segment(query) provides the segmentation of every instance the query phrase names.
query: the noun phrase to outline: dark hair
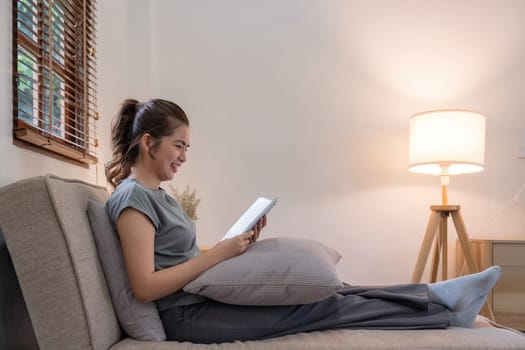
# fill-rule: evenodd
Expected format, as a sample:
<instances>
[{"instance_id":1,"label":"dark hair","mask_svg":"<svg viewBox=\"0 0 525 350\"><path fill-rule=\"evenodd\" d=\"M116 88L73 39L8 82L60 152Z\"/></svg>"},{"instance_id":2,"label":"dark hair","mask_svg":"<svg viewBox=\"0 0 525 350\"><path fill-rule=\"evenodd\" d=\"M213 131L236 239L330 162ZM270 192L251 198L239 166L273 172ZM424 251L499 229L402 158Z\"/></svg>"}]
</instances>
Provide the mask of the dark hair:
<instances>
[{"instance_id":1,"label":"dark hair","mask_svg":"<svg viewBox=\"0 0 525 350\"><path fill-rule=\"evenodd\" d=\"M132 168L139 154L139 144L143 135L147 133L152 136L154 143L149 152L150 156L154 157L151 152L158 146L158 142L161 137L171 135L176 128L183 125L189 126L189 121L184 111L176 103L161 99L152 99L143 103L133 99L127 99L123 103L118 114L112 121L111 138L112 143L113 159L105 165L106 178L113 187L119 185L121 181L129 176Z\"/></svg>"}]
</instances>

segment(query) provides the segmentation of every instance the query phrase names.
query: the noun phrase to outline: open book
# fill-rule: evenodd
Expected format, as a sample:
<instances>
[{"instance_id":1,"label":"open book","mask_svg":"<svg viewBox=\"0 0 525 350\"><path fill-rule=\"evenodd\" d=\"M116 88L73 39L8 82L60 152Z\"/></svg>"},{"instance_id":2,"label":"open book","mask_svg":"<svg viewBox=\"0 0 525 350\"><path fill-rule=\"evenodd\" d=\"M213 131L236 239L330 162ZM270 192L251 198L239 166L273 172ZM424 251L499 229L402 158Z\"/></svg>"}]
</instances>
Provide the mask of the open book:
<instances>
[{"instance_id":1,"label":"open book","mask_svg":"<svg viewBox=\"0 0 525 350\"><path fill-rule=\"evenodd\" d=\"M229 230L224 236L222 240L226 239L231 238L244 233L252 229L259 219L269 212L272 207L276 204L278 198L270 199L263 197L258 197L253 203L233 225Z\"/></svg>"}]
</instances>

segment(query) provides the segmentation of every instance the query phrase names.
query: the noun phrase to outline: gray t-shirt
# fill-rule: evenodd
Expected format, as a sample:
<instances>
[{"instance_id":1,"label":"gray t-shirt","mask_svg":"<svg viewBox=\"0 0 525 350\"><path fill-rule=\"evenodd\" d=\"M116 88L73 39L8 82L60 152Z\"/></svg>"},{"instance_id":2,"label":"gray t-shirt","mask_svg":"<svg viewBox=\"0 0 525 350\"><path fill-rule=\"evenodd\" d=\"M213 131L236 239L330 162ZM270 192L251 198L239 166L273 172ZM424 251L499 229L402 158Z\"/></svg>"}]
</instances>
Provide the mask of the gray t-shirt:
<instances>
[{"instance_id":1,"label":"gray t-shirt","mask_svg":"<svg viewBox=\"0 0 525 350\"><path fill-rule=\"evenodd\" d=\"M154 190L145 187L133 179L125 179L113 192L106 204L106 209L115 229L117 220L124 209L131 208L138 210L148 218L155 227L154 255L155 272L187 261L200 253L199 249L196 243L196 233L195 224L187 215L178 202L161 188ZM187 305L204 301L206 298L180 290L156 301L157 308L162 311L174 306Z\"/></svg>"}]
</instances>

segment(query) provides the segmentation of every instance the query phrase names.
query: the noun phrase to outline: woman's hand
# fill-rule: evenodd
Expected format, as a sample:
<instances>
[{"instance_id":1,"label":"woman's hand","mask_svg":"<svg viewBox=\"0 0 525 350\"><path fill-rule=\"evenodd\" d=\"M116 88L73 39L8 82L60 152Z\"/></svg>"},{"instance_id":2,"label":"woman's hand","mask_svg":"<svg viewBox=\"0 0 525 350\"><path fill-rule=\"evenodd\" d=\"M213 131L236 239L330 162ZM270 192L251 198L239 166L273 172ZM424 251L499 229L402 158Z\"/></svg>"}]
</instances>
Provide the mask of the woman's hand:
<instances>
[{"instance_id":1,"label":"woman's hand","mask_svg":"<svg viewBox=\"0 0 525 350\"><path fill-rule=\"evenodd\" d=\"M260 219L259 219L252 229L252 230L254 233L251 237L251 243L257 241L263 228L266 226L267 222L267 216L265 215Z\"/></svg>"},{"instance_id":2,"label":"woman's hand","mask_svg":"<svg viewBox=\"0 0 525 350\"><path fill-rule=\"evenodd\" d=\"M225 260L230 258L241 254L245 251L252 240L251 236L254 236L255 232L253 229L240 235L227 239L221 241L211 248L206 254L210 254L216 256L219 261Z\"/></svg>"},{"instance_id":3,"label":"woman's hand","mask_svg":"<svg viewBox=\"0 0 525 350\"><path fill-rule=\"evenodd\" d=\"M235 237L221 241L211 248L206 254L210 254L220 261L228 259L241 254L247 249L248 245L256 241L257 241L262 230L266 225L267 221L266 215L264 215L254 226L251 230Z\"/></svg>"}]
</instances>

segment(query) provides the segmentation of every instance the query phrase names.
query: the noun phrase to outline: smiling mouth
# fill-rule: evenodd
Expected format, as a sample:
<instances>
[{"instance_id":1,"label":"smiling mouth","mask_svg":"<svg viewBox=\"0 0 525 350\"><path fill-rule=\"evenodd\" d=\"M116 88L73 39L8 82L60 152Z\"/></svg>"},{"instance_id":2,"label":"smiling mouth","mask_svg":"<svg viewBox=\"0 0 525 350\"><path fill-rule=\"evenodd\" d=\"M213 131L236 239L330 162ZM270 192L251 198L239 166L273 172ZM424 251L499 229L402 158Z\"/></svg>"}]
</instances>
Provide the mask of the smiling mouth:
<instances>
[{"instance_id":1,"label":"smiling mouth","mask_svg":"<svg viewBox=\"0 0 525 350\"><path fill-rule=\"evenodd\" d=\"M171 163L171 167L172 171L175 171L173 172L177 171L178 167L179 167L181 166L175 163Z\"/></svg>"}]
</instances>

